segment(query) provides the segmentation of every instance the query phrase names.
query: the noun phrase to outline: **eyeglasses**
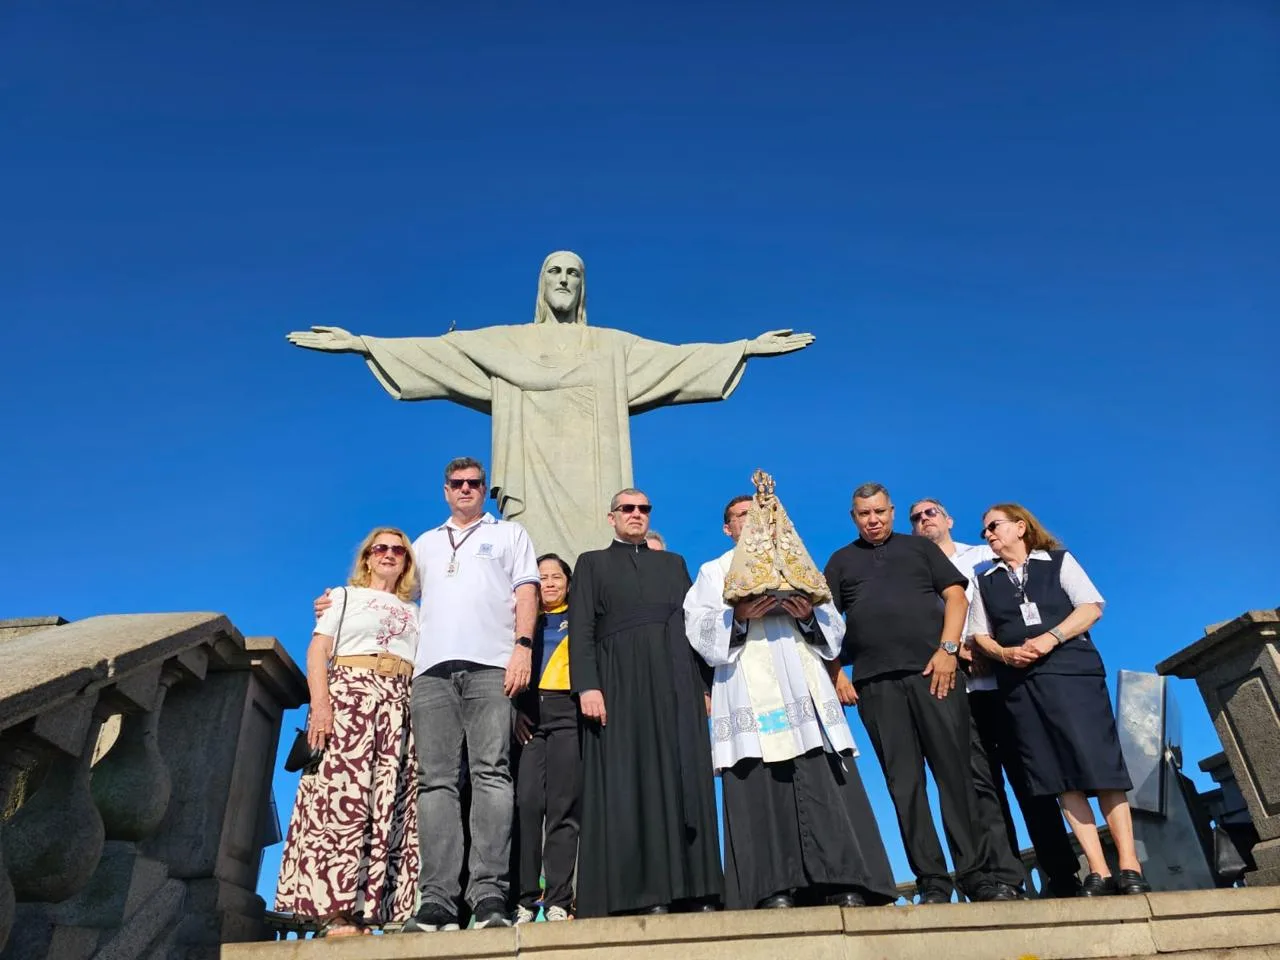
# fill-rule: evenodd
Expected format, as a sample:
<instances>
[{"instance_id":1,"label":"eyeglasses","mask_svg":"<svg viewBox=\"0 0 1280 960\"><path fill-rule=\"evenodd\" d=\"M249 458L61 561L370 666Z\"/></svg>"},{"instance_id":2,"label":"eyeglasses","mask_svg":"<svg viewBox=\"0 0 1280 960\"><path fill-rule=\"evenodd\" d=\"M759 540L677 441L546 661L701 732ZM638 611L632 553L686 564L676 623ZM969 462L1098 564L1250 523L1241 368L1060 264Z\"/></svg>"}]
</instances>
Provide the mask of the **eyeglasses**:
<instances>
[{"instance_id":1,"label":"eyeglasses","mask_svg":"<svg viewBox=\"0 0 1280 960\"><path fill-rule=\"evenodd\" d=\"M394 557L403 557L406 553L406 548L401 544L397 544L375 543L369 549L369 553L379 555L383 555L389 551Z\"/></svg>"},{"instance_id":2,"label":"eyeglasses","mask_svg":"<svg viewBox=\"0 0 1280 960\"><path fill-rule=\"evenodd\" d=\"M923 518L927 518L932 519L938 516L942 511L935 507L928 507L909 515L909 519L912 524L917 524Z\"/></svg>"},{"instance_id":3,"label":"eyeglasses","mask_svg":"<svg viewBox=\"0 0 1280 960\"><path fill-rule=\"evenodd\" d=\"M485 483L484 479L462 478L450 478L448 481L449 487L454 490L461 490L465 487L473 489L483 489Z\"/></svg>"},{"instance_id":4,"label":"eyeglasses","mask_svg":"<svg viewBox=\"0 0 1280 960\"><path fill-rule=\"evenodd\" d=\"M1005 518L1001 518L990 522L983 527L982 528L982 535L993 533L1000 523L1011 523L1016 521Z\"/></svg>"},{"instance_id":5,"label":"eyeglasses","mask_svg":"<svg viewBox=\"0 0 1280 960\"><path fill-rule=\"evenodd\" d=\"M644 515L648 515L652 509L652 504L633 504L628 503L624 504L620 504L615 508L615 512L619 512L629 514L637 511Z\"/></svg>"}]
</instances>

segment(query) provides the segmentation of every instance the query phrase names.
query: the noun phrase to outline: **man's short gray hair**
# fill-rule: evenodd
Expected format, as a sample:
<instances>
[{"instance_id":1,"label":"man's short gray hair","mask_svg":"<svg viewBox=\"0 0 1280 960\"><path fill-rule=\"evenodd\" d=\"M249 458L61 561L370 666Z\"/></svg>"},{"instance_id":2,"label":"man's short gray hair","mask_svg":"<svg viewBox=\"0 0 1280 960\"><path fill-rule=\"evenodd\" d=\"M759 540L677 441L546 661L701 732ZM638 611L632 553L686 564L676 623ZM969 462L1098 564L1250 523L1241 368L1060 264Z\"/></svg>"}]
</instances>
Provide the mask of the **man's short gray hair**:
<instances>
[{"instance_id":1,"label":"man's short gray hair","mask_svg":"<svg viewBox=\"0 0 1280 960\"><path fill-rule=\"evenodd\" d=\"M908 512L908 516L915 513L917 508L923 504L931 504L937 507L944 516L950 516L943 503L938 499L930 497L926 497L913 502L909 508Z\"/></svg>"},{"instance_id":2,"label":"man's short gray hair","mask_svg":"<svg viewBox=\"0 0 1280 960\"><path fill-rule=\"evenodd\" d=\"M642 490L632 487L621 489L611 498L610 509L611 514L617 510L619 503L619 498L626 495L636 495L641 496L648 500L648 496Z\"/></svg>"},{"instance_id":3,"label":"man's short gray hair","mask_svg":"<svg viewBox=\"0 0 1280 960\"><path fill-rule=\"evenodd\" d=\"M444 476L446 483L451 479L454 473L468 469L476 469L480 471L481 478L487 488L487 476L483 464L471 457L459 457L451 460L445 467Z\"/></svg>"},{"instance_id":4,"label":"man's short gray hair","mask_svg":"<svg viewBox=\"0 0 1280 960\"><path fill-rule=\"evenodd\" d=\"M853 492L852 499L868 499L876 496L880 494L884 494L886 498L891 500L889 492L883 484L876 482L867 482L857 487Z\"/></svg>"},{"instance_id":5,"label":"man's short gray hair","mask_svg":"<svg viewBox=\"0 0 1280 960\"><path fill-rule=\"evenodd\" d=\"M646 535L646 541L656 541L665 550L667 545L665 539L661 534L654 530L649 530Z\"/></svg>"}]
</instances>

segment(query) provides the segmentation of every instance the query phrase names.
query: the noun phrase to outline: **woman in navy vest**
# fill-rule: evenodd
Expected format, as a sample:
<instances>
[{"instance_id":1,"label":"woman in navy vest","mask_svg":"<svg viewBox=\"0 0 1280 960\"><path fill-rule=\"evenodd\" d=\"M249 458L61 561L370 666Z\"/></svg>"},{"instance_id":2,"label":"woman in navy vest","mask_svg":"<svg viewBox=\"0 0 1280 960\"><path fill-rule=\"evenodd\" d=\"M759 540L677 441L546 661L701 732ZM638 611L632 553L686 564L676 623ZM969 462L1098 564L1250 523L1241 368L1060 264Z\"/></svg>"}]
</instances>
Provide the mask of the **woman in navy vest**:
<instances>
[{"instance_id":1,"label":"woman in navy vest","mask_svg":"<svg viewBox=\"0 0 1280 960\"><path fill-rule=\"evenodd\" d=\"M1131 814L1126 795L1132 785L1121 751L1103 662L1087 631L1102 616L1103 599L1073 556L1021 505L1006 502L990 508L983 517L983 534L998 559L993 566L978 577L968 628L980 648L994 662L1000 689L1004 694L1032 795L1055 795L1087 859L1090 872L1081 889L1081 896L1149 893L1136 853ZM1116 846L1120 869L1114 878L1104 856L1090 801L1095 795Z\"/></svg>"}]
</instances>

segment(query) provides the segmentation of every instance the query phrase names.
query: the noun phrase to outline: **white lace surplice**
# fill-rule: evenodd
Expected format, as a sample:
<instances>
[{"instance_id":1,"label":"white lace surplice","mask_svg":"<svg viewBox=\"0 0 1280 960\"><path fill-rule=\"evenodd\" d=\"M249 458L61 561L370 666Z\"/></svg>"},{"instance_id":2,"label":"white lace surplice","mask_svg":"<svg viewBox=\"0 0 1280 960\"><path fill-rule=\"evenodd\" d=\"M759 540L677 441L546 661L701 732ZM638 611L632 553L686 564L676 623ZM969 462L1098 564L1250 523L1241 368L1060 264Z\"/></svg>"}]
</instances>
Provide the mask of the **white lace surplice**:
<instances>
[{"instance_id":1,"label":"white lace surplice","mask_svg":"<svg viewBox=\"0 0 1280 960\"><path fill-rule=\"evenodd\" d=\"M712 741L714 769L721 772L744 758L778 759L778 744L783 742L786 759L816 748L858 754L833 686L824 669L806 669L802 658L809 655L800 648L805 642L793 617L775 613L751 624L745 643L730 647L733 630L732 608L723 602L724 580L732 555L732 551L703 565L684 602L686 635L695 651L715 669L712 696ZM753 707L752 687L758 692L754 702L760 703L758 670L751 677L742 656L748 646L767 644L778 689L770 692L781 707L759 715ZM815 620L823 641L810 647L826 661L838 657L846 625L832 603L815 606ZM772 742L769 758L762 748L761 733Z\"/></svg>"}]
</instances>

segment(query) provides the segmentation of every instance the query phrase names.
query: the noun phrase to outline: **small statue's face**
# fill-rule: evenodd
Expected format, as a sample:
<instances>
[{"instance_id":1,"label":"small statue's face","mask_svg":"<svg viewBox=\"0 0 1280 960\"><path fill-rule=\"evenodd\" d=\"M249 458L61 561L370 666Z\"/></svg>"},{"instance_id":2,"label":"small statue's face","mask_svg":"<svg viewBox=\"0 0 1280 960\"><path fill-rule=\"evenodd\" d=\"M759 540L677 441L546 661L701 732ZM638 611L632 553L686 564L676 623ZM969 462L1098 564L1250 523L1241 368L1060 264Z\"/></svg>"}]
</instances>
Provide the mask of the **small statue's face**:
<instances>
[{"instance_id":1,"label":"small statue's face","mask_svg":"<svg viewBox=\"0 0 1280 960\"><path fill-rule=\"evenodd\" d=\"M583 277L580 262L570 254L561 254L551 258L546 267L543 279L545 301L561 322L573 322L581 295Z\"/></svg>"}]
</instances>

